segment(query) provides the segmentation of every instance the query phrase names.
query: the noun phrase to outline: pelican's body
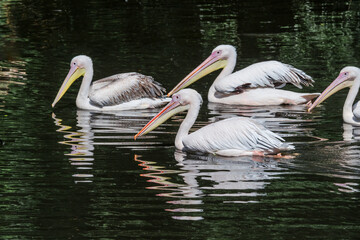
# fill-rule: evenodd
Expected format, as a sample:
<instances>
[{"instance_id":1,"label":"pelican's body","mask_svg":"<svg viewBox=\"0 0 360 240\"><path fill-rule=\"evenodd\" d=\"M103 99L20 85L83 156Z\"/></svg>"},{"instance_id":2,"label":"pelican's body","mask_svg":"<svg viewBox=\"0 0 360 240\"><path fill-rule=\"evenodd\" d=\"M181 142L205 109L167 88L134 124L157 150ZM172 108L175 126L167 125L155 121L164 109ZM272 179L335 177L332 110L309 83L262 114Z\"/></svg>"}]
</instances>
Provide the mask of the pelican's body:
<instances>
[{"instance_id":1,"label":"pelican's body","mask_svg":"<svg viewBox=\"0 0 360 240\"><path fill-rule=\"evenodd\" d=\"M60 99L75 80L83 75L83 79L77 96L76 103L77 107L81 109L94 110L117 110L140 109L151 108L162 105L169 101L163 97L165 90L160 84L154 81L152 77L133 72L120 74L115 75L92 82L93 74L93 66L91 58L84 55L80 55L72 59L69 72L60 89L52 105L53 107Z\"/></svg>"},{"instance_id":2,"label":"pelican's body","mask_svg":"<svg viewBox=\"0 0 360 240\"><path fill-rule=\"evenodd\" d=\"M176 148L182 150L195 152L210 153L218 155L227 156L256 155L273 154L279 152L280 149L284 149L283 139L281 137L267 129L255 120L241 117L235 117L220 121L206 126L194 132L189 134L189 131L196 119L202 102L201 96L195 90L189 89L184 89L173 95L171 102L161 110L159 114L154 117L134 138L144 135L152 130L165 121L173 115L179 112L188 110L186 117L182 123L176 136L175 143Z\"/></svg>"},{"instance_id":3,"label":"pelican's body","mask_svg":"<svg viewBox=\"0 0 360 240\"><path fill-rule=\"evenodd\" d=\"M179 130L175 143L176 147L181 150L188 150L194 152L198 152L210 153L218 155L227 156L256 155L262 152L263 153L270 154L277 153L283 144L282 143L283 139L279 136L267 129L258 122L252 119L241 117L235 117L226 119L206 126L192 133L181 136Z\"/></svg>"},{"instance_id":4,"label":"pelican's body","mask_svg":"<svg viewBox=\"0 0 360 240\"><path fill-rule=\"evenodd\" d=\"M360 107L359 100L355 105L354 102L356 97L358 93L360 85L360 69L356 67L344 67L340 72L338 76L321 94L316 100L309 108L308 111L310 111L329 97L333 94L342 89L350 86L350 89L344 104L343 111L343 118L344 122L356 126L360 126Z\"/></svg>"},{"instance_id":5,"label":"pelican's body","mask_svg":"<svg viewBox=\"0 0 360 240\"><path fill-rule=\"evenodd\" d=\"M308 86L312 86L313 81L311 77L306 74L302 71L291 66L277 61L266 61L253 64L239 71L232 73L236 64L236 51L234 47L230 45L220 45L214 49L211 55L201 64L179 83L173 90L168 93L168 96L184 88L197 80L214 71L223 68L221 72L215 80L209 90L208 95L209 102L229 104L250 105L256 106L265 105L276 105L287 104L294 105L306 103L320 94L317 93L298 93L290 91L278 89L284 86L288 83L292 84L301 89L303 85Z\"/></svg>"}]
</instances>

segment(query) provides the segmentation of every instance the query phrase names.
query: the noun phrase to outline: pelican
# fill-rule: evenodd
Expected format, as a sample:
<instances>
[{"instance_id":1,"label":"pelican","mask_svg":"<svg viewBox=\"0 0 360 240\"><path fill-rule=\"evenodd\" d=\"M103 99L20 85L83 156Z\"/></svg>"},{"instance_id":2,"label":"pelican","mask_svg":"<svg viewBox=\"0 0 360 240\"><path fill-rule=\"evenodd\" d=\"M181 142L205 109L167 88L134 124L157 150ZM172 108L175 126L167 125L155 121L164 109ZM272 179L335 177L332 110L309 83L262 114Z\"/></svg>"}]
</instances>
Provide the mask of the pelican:
<instances>
[{"instance_id":1,"label":"pelican","mask_svg":"<svg viewBox=\"0 0 360 240\"><path fill-rule=\"evenodd\" d=\"M284 86L289 82L299 88L303 87L300 85L312 86L313 81L311 77L306 74L302 71L290 65L275 61L266 61L253 64L239 71L232 73L236 64L236 49L230 45L219 45L214 49L209 57L189 74L172 90L167 94L170 96L174 93L188 86L199 79L212 72L221 68L223 69L211 86L208 93L208 98L209 102L228 104L249 105L257 106L266 105L278 105L285 104L294 105L306 103L319 95L319 93L299 93L278 89Z\"/></svg>"},{"instance_id":2,"label":"pelican","mask_svg":"<svg viewBox=\"0 0 360 240\"><path fill-rule=\"evenodd\" d=\"M350 88L346 99L344 104L343 111L343 118L344 122L356 126L360 126L360 106L359 101L353 105L354 102L360 87L360 69L356 67L350 66L343 68L338 76L321 94L315 101L308 109L309 112L329 97L333 94L342 89L348 87Z\"/></svg>"},{"instance_id":3,"label":"pelican","mask_svg":"<svg viewBox=\"0 0 360 240\"><path fill-rule=\"evenodd\" d=\"M143 75L135 72L118 74L95 81L91 84L93 76L93 64L90 57L84 55L80 55L75 57L71 60L69 73L67 75L52 105L53 108L75 80L82 76L84 77L77 96L76 103L77 107L81 109L92 110L120 110L139 109L152 108L164 104L169 101L163 97L165 90L158 82L154 81L152 77Z\"/></svg>"},{"instance_id":4,"label":"pelican","mask_svg":"<svg viewBox=\"0 0 360 240\"><path fill-rule=\"evenodd\" d=\"M202 103L202 99L199 93L191 89L184 89L173 95L172 100L151 120L134 136L134 140L138 137L146 134L151 131L164 122L173 115L182 111L189 110L179 129L175 139L175 147L180 150L185 151L208 153L223 156L239 156L250 155L261 156L279 153L280 150L287 149L291 149L291 146L283 144L283 139L279 136L266 128L258 122L252 119L240 117L229 118L206 126L190 134L189 131L197 118L200 107Z\"/></svg>"}]
</instances>

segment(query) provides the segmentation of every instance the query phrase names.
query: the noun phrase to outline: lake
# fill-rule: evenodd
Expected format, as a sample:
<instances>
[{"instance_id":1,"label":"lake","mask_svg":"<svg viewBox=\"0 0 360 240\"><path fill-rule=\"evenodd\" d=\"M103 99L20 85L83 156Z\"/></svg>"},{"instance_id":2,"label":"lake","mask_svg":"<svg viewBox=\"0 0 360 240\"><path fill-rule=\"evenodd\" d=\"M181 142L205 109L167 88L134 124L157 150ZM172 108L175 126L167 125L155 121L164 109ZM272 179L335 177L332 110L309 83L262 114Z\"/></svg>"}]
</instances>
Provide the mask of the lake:
<instances>
[{"instance_id":1,"label":"lake","mask_svg":"<svg viewBox=\"0 0 360 240\"><path fill-rule=\"evenodd\" d=\"M77 109L75 101L80 81L75 82L54 109L51 105L68 71L71 58L83 53L93 58L95 79L118 73L135 71L152 76L169 91L210 54L218 44L230 44L238 48L236 71L258 61L277 60L300 68L315 79L314 87L297 88L289 86L285 89L301 92L322 92L337 76L340 70L347 65L360 66L360 1L304 1L300 0L282 1L211 1L199 0L167 1L129 0L123 1L83 1L5 0L0 2L0 237L6 239L292 239L356 239L360 233L360 146L359 142L360 130L342 122L342 107L348 90L335 94L312 112L308 113L305 106L271 106L255 107L214 104L207 101L207 90L219 72L213 73L192 85L203 97L204 102L193 130L219 120L235 116L253 117L296 147L288 153L291 157L282 159L251 157L226 158L216 156L189 154L175 151L174 139L184 114L177 115L149 134L134 141L133 137L160 109L109 112L95 112Z\"/></svg>"}]
</instances>

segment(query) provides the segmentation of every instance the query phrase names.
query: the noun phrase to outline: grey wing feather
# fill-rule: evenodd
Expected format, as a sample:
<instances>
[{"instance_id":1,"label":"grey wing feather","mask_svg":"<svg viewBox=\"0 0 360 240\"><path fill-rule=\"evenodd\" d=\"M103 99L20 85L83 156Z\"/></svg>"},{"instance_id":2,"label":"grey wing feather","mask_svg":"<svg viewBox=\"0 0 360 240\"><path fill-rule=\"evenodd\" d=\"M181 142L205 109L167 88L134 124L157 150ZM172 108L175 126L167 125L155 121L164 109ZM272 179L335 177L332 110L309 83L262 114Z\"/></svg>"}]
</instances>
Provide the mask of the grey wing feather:
<instances>
[{"instance_id":1,"label":"grey wing feather","mask_svg":"<svg viewBox=\"0 0 360 240\"><path fill-rule=\"evenodd\" d=\"M286 85L284 84L290 83L294 85L299 88L302 88L302 85L307 86L314 86L311 84L315 81L312 78L301 70L294 67L293 66L276 61L266 61L257 63L251 65L224 78L215 85L215 89L220 92L241 92L247 88L268 87L282 87Z\"/></svg>"},{"instance_id":2,"label":"grey wing feather","mask_svg":"<svg viewBox=\"0 0 360 240\"><path fill-rule=\"evenodd\" d=\"M247 151L256 150L272 150L281 148L282 143L284 140L279 136L266 128L261 124L255 120L241 117L236 117L217 122L206 126L188 135L183 141L184 146L188 149L194 151L215 152L220 150L235 149Z\"/></svg>"},{"instance_id":3,"label":"grey wing feather","mask_svg":"<svg viewBox=\"0 0 360 240\"><path fill-rule=\"evenodd\" d=\"M100 107L117 105L126 102L143 98L159 98L164 96L165 90L160 83L156 82L152 77L143 75L139 73L133 72L131 73L126 73L114 75L109 77L98 80L93 82L89 95L91 105L92 104Z\"/></svg>"}]
</instances>

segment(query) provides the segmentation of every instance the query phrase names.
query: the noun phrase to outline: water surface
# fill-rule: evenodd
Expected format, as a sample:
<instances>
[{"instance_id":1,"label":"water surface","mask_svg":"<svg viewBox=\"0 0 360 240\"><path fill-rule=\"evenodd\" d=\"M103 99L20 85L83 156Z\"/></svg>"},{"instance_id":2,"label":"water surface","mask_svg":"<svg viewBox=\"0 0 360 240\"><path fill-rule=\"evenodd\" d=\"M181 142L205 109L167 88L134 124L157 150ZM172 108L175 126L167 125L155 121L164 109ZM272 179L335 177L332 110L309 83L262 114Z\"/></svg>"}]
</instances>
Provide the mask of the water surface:
<instances>
[{"instance_id":1,"label":"water surface","mask_svg":"<svg viewBox=\"0 0 360 240\"><path fill-rule=\"evenodd\" d=\"M0 239L88 238L115 239L135 238L148 239L305 239L355 239L360 233L359 210L360 156L359 129L342 123L342 107L347 91L343 90L329 99L312 113L307 113L305 106L277 106L263 107L229 106L207 103L206 93L217 73L213 73L192 86L202 94L204 102L194 130L213 122L235 116L253 117L294 145L296 150L287 153L292 157L283 159L242 157L238 159L180 153L174 149L174 139L183 114L176 116L151 133L134 142L133 137L159 109L103 113L76 109L75 102L79 82L74 84L53 110L51 104L68 70L71 58L79 54L86 54L93 58L96 79L116 73L135 71L152 76L169 90L208 56L213 48L220 44L232 44L239 50L236 70L258 61L274 59L291 64L303 70L315 79L314 88L286 88L301 92L321 92L337 75L341 68L347 65L359 66L359 16L360 2L356 1L238 1L99 1L0 1Z\"/></svg>"}]
</instances>

